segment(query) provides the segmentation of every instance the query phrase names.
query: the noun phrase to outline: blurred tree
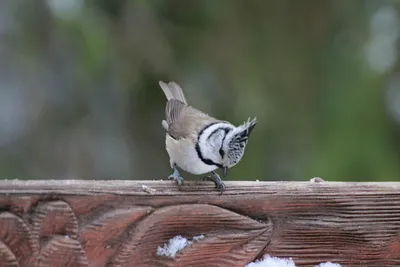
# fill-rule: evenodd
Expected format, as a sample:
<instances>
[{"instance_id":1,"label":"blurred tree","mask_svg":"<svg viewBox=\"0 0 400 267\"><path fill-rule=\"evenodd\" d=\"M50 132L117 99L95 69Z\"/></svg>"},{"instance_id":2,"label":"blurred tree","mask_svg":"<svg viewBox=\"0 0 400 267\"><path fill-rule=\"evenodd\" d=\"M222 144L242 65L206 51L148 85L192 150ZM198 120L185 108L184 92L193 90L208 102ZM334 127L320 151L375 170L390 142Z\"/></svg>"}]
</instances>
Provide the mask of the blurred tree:
<instances>
[{"instance_id":1,"label":"blurred tree","mask_svg":"<svg viewBox=\"0 0 400 267\"><path fill-rule=\"evenodd\" d=\"M252 135L244 159L230 173L229 179L306 180L316 175L329 180L396 180L400 176L399 161L400 84L398 76L398 39L400 34L399 3L391 1L347 0L265 1L169 1L39 0L31 2L7 0L0 3L0 154L0 178L161 179L169 174L169 163L164 143L165 135L160 125L164 113L165 101L157 80L174 80L181 84L191 104L217 117L238 124L256 115L259 123Z\"/></svg>"}]
</instances>

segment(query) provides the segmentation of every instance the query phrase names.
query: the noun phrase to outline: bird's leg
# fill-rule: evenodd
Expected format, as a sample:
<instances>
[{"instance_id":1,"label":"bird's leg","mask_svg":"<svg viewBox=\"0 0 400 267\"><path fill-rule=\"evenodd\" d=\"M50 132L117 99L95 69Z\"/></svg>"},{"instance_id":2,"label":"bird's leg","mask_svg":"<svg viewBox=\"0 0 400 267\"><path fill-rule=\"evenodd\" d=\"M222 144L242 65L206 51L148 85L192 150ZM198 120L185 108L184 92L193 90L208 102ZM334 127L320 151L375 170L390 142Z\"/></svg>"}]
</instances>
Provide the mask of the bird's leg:
<instances>
[{"instance_id":1,"label":"bird's leg","mask_svg":"<svg viewBox=\"0 0 400 267\"><path fill-rule=\"evenodd\" d=\"M218 174L214 171L212 171L210 176L206 176L202 179L205 181L213 181L215 183L216 187L221 193L225 191L226 187L224 183Z\"/></svg>"},{"instance_id":2,"label":"bird's leg","mask_svg":"<svg viewBox=\"0 0 400 267\"><path fill-rule=\"evenodd\" d=\"M181 177L176 164L173 164L173 173L170 175L169 175L168 179L174 180L176 181L178 185L182 185L183 183L183 178Z\"/></svg>"}]
</instances>

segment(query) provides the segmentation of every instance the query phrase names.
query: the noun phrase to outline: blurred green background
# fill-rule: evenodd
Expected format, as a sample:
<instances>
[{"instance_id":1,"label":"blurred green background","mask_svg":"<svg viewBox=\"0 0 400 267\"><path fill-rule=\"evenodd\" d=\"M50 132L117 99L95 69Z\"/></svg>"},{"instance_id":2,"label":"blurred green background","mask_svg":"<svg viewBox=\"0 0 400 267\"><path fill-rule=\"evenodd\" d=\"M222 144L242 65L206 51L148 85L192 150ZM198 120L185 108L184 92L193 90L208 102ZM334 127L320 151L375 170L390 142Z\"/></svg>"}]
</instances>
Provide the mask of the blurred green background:
<instances>
[{"instance_id":1,"label":"blurred green background","mask_svg":"<svg viewBox=\"0 0 400 267\"><path fill-rule=\"evenodd\" d=\"M123 0L2 0L0 4L0 178L6 179L165 179L171 172L165 146L165 134L161 126L166 100L158 84L159 80L174 80L183 87L190 104L218 118L239 124L251 117L257 116L259 123L253 132L241 163L231 169L227 180L306 180L318 176L330 181L400 181L400 74L399 70L400 2L385 0L301 0L239 1L217 0L198 1L172 0L133 1ZM185 174L186 179L201 179Z\"/></svg>"}]
</instances>

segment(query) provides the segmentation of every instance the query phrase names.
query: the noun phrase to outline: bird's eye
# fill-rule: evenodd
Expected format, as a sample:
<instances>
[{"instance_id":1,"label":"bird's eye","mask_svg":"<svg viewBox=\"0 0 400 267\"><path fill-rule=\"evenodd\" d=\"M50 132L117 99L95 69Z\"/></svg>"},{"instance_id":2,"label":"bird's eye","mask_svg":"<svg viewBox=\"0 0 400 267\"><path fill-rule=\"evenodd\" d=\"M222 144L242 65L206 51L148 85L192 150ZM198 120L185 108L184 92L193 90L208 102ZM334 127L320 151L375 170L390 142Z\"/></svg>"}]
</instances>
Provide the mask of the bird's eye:
<instances>
[{"instance_id":1,"label":"bird's eye","mask_svg":"<svg viewBox=\"0 0 400 267\"><path fill-rule=\"evenodd\" d=\"M225 152L221 149L219 149L219 153L222 159L224 156Z\"/></svg>"}]
</instances>

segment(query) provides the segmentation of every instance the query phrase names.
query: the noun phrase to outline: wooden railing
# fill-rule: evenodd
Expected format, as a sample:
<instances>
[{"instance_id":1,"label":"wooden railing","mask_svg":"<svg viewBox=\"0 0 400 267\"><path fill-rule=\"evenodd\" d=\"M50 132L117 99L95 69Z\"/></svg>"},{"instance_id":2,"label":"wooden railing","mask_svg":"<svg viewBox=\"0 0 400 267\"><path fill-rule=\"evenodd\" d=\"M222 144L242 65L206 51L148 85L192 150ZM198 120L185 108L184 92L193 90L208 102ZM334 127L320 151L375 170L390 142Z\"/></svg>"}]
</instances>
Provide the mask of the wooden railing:
<instances>
[{"instance_id":1,"label":"wooden railing","mask_svg":"<svg viewBox=\"0 0 400 267\"><path fill-rule=\"evenodd\" d=\"M133 181L85 181L71 180L15 181L0 181L0 266L74 266L150 266L215 266L242 267L265 255L292 258L297 266L314 266L322 262L330 261L349 266L400 266L400 183L266 182L226 182L227 190L221 195L213 189L213 184L208 182L187 182L179 189L173 182ZM189 239L195 236L203 236L183 249L173 258L157 254L158 249L174 237L180 235Z\"/></svg>"}]
</instances>

